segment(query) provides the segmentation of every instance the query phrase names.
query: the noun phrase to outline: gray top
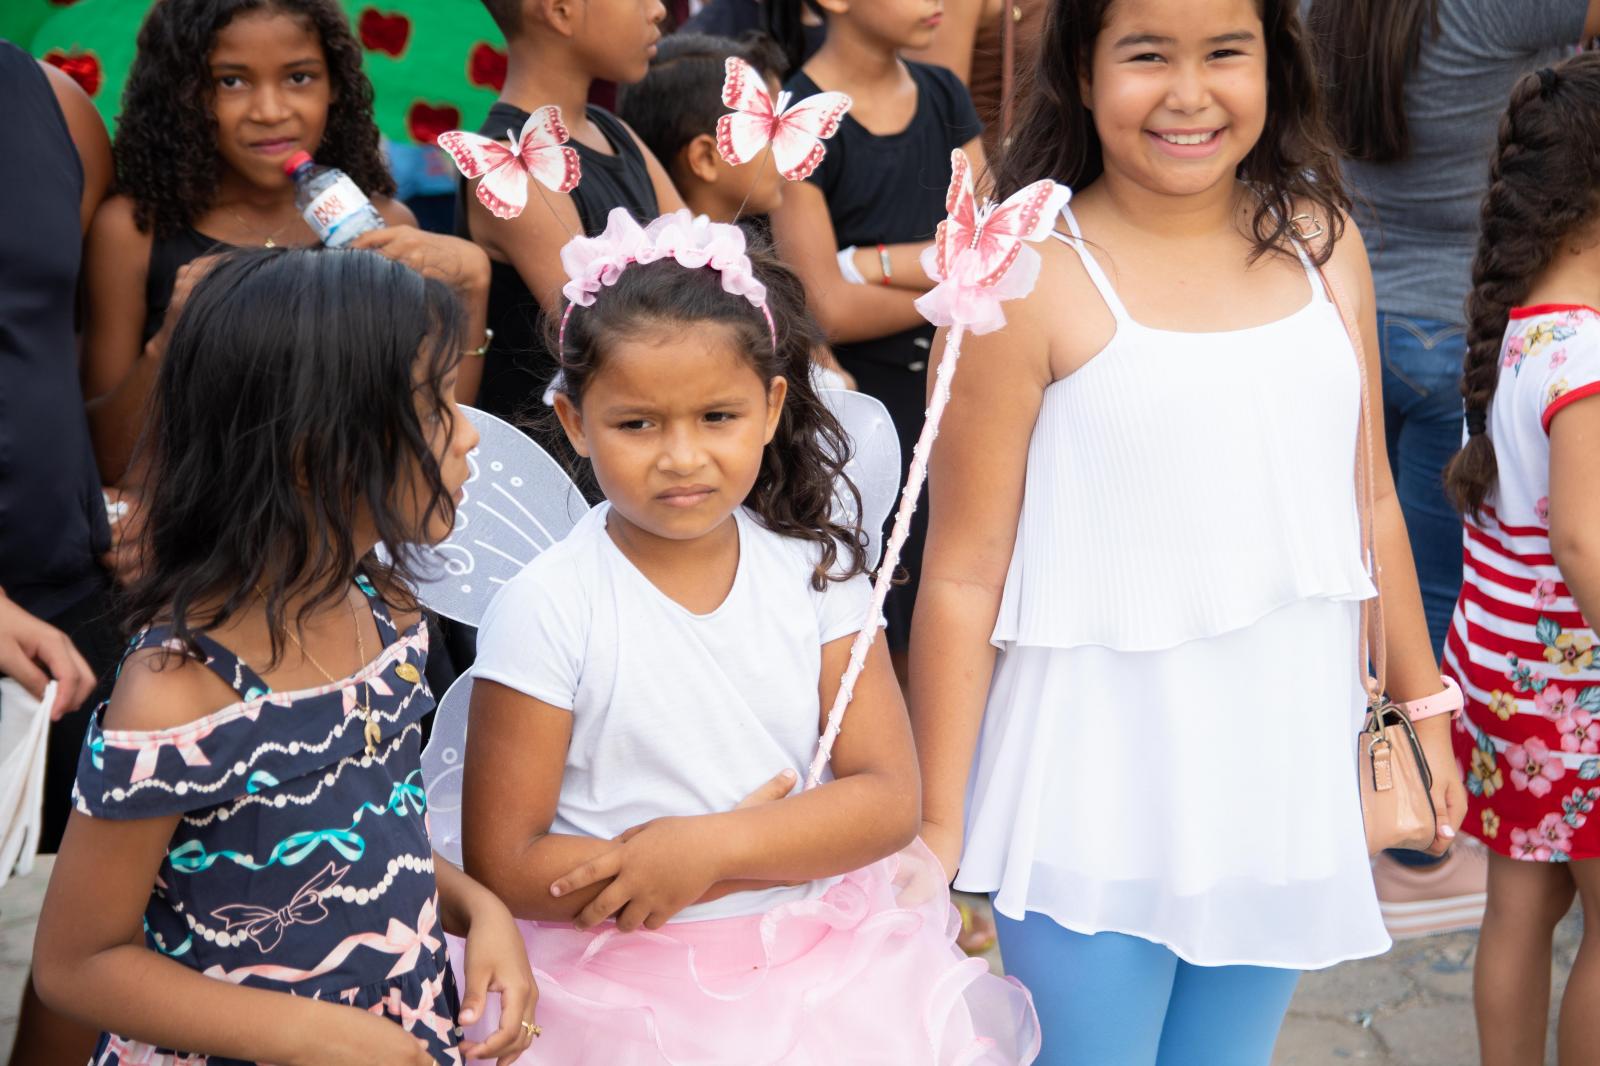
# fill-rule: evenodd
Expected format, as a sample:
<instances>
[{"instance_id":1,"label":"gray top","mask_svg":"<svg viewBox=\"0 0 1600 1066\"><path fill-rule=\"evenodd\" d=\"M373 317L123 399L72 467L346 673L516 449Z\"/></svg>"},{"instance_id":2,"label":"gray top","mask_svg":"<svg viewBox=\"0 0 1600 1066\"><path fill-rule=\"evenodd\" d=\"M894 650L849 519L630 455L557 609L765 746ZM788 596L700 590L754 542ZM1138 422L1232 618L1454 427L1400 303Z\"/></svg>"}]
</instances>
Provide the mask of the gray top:
<instances>
[{"instance_id":1,"label":"gray top","mask_svg":"<svg viewBox=\"0 0 1600 1066\"><path fill-rule=\"evenodd\" d=\"M1438 33L1425 24L1418 66L1407 78L1404 95L1413 150L1405 160L1386 164L1346 162L1358 222L1372 261L1378 306L1385 311L1462 324L1477 241L1480 205L1487 188L1489 163L1511 87L1523 73L1553 63L1576 48L1584 26L1589 0L1438 0Z\"/></svg>"}]
</instances>

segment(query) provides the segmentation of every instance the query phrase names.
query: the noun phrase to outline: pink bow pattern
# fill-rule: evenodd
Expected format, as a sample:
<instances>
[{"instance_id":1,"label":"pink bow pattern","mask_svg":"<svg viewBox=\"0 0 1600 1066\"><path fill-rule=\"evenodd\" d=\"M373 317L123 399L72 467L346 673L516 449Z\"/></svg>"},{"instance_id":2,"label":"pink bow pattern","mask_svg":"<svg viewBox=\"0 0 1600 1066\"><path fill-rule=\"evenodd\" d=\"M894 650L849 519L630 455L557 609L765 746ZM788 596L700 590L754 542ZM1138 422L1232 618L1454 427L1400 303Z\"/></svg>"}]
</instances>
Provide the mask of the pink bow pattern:
<instances>
[{"instance_id":1,"label":"pink bow pattern","mask_svg":"<svg viewBox=\"0 0 1600 1066\"><path fill-rule=\"evenodd\" d=\"M226 923L225 928L229 933L240 926L263 953L271 952L280 942L286 929L294 924L311 925L325 920L329 913L322 899L322 894L338 883L349 869L349 865L340 867L331 862L295 892L289 904L277 910L246 904L230 904L212 911L212 916Z\"/></svg>"}]
</instances>

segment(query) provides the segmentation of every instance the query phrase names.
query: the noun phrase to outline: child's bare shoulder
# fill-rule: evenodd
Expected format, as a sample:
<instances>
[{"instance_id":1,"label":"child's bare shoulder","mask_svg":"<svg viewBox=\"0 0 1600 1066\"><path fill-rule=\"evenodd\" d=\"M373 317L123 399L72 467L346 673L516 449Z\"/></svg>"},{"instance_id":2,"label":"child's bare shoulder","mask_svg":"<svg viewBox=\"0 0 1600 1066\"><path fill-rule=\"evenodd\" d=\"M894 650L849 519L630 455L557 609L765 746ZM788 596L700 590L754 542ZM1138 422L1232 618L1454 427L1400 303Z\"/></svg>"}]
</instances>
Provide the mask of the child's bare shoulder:
<instances>
[{"instance_id":1,"label":"child's bare shoulder","mask_svg":"<svg viewBox=\"0 0 1600 1066\"><path fill-rule=\"evenodd\" d=\"M109 730L147 732L178 728L192 723L237 701L238 696L202 662L190 655L164 645L151 645L133 652L123 663L105 713L104 725Z\"/></svg>"}]
</instances>

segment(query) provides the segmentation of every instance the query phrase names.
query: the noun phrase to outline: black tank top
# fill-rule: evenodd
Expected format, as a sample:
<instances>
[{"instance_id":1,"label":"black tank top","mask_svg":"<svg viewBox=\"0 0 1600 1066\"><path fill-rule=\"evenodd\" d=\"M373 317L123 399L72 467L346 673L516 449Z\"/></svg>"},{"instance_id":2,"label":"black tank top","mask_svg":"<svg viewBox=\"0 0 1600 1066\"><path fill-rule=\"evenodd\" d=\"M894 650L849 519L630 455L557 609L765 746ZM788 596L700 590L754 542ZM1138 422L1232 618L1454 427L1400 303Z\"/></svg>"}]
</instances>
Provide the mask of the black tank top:
<instances>
[{"instance_id":1,"label":"black tank top","mask_svg":"<svg viewBox=\"0 0 1600 1066\"><path fill-rule=\"evenodd\" d=\"M82 243L80 208L85 179L78 153L48 80L31 56L0 40L0 100L6 101L6 120L0 126L0 196L0 587L26 610L49 619L77 603L103 580L95 558L110 547L110 533L89 437L77 367L74 316Z\"/></svg>"},{"instance_id":2,"label":"black tank top","mask_svg":"<svg viewBox=\"0 0 1600 1066\"><path fill-rule=\"evenodd\" d=\"M544 337L544 314L513 265L494 261L491 270L488 317L495 336L486 358L477 406L519 426L560 460L573 458L566 439L542 405L542 396L557 366ZM602 108L587 107L588 118L602 131L615 154L610 156L573 141L583 170L580 185L571 193L586 235L595 236L604 230L610 210L622 206L643 223L659 214L658 202L643 155L624 123ZM504 102L494 104L479 131L482 136L502 138L507 130L520 131L529 113ZM458 210L458 232L465 236L466 214ZM532 193L528 210L544 210Z\"/></svg>"},{"instance_id":3,"label":"black tank top","mask_svg":"<svg viewBox=\"0 0 1600 1066\"><path fill-rule=\"evenodd\" d=\"M210 253L230 250L237 246L208 237L188 225L175 234L166 237L156 236L153 240L148 264L146 290L146 311L142 342L148 342L159 330L172 297L177 273L187 263Z\"/></svg>"}]
</instances>

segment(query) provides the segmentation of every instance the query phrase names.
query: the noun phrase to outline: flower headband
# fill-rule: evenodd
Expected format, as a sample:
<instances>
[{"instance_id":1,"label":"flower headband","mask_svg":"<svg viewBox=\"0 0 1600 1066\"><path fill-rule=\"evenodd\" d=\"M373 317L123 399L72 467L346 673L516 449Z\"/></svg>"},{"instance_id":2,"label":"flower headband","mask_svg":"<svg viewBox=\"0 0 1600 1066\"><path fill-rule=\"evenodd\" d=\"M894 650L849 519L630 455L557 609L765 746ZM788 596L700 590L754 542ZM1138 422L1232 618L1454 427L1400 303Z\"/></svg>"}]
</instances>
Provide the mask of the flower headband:
<instances>
[{"instance_id":1,"label":"flower headband","mask_svg":"<svg viewBox=\"0 0 1600 1066\"><path fill-rule=\"evenodd\" d=\"M672 259L687 269L709 268L719 271L724 291L742 297L763 313L775 352L777 347L775 322L766 304L766 286L755 278L743 231L736 225L715 222L684 209L658 217L642 228L623 207L611 210L605 230L597 238L575 237L561 249L561 259L570 279L562 291L569 302L562 316L558 336L559 351L564 352L567 325L576 307L593 305L599 290L614 284L628 266Z\"/></svg>"}]
</instances>

